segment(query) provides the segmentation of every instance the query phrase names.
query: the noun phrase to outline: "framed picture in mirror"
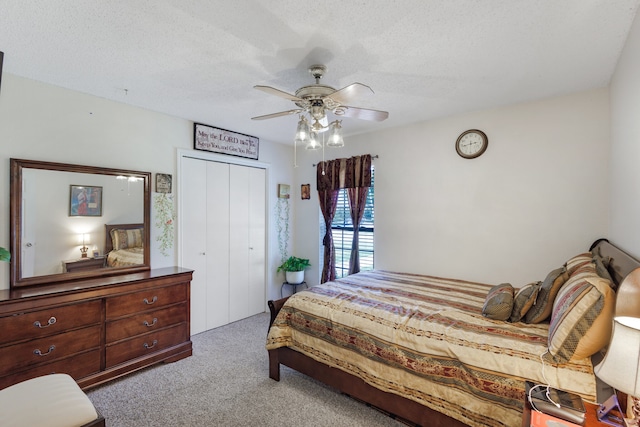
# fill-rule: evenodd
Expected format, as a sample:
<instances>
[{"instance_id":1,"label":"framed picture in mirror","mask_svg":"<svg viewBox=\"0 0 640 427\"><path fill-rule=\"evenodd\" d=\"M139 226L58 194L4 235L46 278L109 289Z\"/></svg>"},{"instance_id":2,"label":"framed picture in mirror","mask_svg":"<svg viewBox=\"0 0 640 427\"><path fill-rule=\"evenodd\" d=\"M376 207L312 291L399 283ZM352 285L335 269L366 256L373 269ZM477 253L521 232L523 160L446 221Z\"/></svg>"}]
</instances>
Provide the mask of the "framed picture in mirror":
<instances>
[{"instance_id":1,"label":"framed picture in mirror","mask_svg":"<svg viewBox=\"0 0 640 427\"><path fill-rule=\"evenodd\" d=\"M102 187L94 186L70 185L70 193L69 216L102 216Z\"/></svg>"}]
</instances>

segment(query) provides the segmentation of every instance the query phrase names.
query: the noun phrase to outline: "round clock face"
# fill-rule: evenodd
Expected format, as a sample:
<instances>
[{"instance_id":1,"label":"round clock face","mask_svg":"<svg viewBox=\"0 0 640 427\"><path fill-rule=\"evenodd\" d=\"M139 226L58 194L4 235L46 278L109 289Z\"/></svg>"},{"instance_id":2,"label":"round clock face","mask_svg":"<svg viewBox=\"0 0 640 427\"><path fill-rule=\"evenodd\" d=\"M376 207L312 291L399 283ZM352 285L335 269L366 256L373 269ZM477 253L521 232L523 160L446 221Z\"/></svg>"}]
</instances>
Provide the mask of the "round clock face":
<instances>
[{"instance_id":1,"label":"round clock face","mask_svg":"<svg viewBox=\"0 0 640 427\"><path fill-rule=\"evenodd\" d=\"M488 143L488 139L485 133L479 130L474 129L463 132L456 141L456 152L462 157L468 159L479 157L487 149Z\"/></svg>"}]
</instances>

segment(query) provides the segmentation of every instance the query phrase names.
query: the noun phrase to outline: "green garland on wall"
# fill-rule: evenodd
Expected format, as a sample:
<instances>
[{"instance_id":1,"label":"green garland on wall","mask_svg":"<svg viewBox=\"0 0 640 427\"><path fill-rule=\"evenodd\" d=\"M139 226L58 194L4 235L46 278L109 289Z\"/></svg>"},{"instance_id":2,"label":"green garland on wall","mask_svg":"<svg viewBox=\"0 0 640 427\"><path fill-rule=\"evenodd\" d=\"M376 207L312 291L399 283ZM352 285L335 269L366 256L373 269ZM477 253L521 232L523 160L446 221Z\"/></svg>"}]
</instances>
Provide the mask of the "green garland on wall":
<instances>
[{"instance_id":1,"label":"green garland on wall","mask_svg":"<svg viewBox=\"0 0 640 427\"><path fill-rule=\"evenodd\" d=\"M288 245L290 236L289 223L290 207L288 198L278 198L276 206L276 222L277 228L279 249L282 263L288 258Z\"/></svg>"},{"instance_id":2,"label":"green garland on wall","mask_svg":"<svg viewBox=\"0 0 640 427\"><path fill-rule=\"evenodd\" d=\"M155 193L154 198L154 205L156 213L155 227L160 231L155 240L159 243L159 251L165 256L169 256L169 250L173 248L174 238L174 225L175 221L174 210L173 195L169 193Z\"/></svg>"}]
</instances>

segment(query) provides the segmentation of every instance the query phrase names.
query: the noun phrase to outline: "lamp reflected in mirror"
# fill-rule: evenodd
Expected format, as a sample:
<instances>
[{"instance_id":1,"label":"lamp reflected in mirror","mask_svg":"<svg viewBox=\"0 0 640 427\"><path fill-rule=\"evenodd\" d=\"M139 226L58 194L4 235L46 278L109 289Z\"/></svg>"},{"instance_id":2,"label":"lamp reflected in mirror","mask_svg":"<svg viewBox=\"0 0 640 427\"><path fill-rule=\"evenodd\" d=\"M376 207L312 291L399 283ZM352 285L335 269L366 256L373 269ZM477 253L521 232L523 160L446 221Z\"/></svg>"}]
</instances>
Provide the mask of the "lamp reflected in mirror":
<instances>
[{"instance_id":1,"label":"lamp reflected in mirror","mask_svg":"<svg viewBox=\"0 0 640 427\"><path fill-rule=\"evenodd\" d=\"M90 234L88 233L83 233L80 235L80 239L82 242L82 246L80 249L81 254L81 258L87 258L87 253L89 249L87 245L90 243Z\"/></svg>"}]
</instances>

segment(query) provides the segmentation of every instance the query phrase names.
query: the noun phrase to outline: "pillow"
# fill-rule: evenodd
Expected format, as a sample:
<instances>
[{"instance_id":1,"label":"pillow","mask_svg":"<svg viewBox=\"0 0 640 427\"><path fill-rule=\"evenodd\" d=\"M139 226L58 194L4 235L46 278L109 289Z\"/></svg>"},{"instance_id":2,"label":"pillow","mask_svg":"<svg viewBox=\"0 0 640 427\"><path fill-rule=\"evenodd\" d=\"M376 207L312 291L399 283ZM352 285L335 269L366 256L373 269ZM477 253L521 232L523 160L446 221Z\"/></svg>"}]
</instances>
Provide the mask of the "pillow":
<instances>
[{"instance_id":1,"label":"pillow","mask_svg":"<svg viewBox=\"0 0 640 427\"><path fill-rule=\"evenodd\" d=\"M582 253L575 256L569 259L564 265L566 267L568 275L571 276L576 269L585 264L592 261L593 255L590 251L586 253Z\"/></svg>"},{"instance_id":2,"label":"pillow","mask_svg":"<svg viewBox=\"0 0 640 427\"><path fill-rule=\"evenodd\" d=\"M512 311L509 320L511 322L519 322L525 315L535 302L542 282L538 281L526 285L519 289L515 295Z\"/></svg>"},{"instance_id":3,"label":"pillow","mask_svg":"<svg viewBox=\"0 0 640 427\"><path fill-rule=\"evenodd\" d=\"M117 250L138 247L143 247L143 237L142 228L137 228L135 229L112 229L110 233L111 235L113 249Z\"/></svg>"},{"instance_id":4,"label":"pillow","mask_svg":"<svg viewBox=\"0 0 640 427\"><path fill-rule=\"evenodd\" d=\"M566 267L561 267L554 270L549 273L540 287L538 293L535 303L525 315L525 323L531 324L543 322L550 316L555 298L559 290L569 277Z\"/></svg>"},{"instance_id":5,"label":"pillow","mask_svg":"<svg viewBox=\"0 0 640 427\"><path fill-rule=\"evenodd\" d=\"M508 320L511 314L513 305L514 289L510 283L504 283L493 287L489 291L482 309L482 315L485 317L496 320Z\"/></svg>"},{"instance_id":6,"label":"pillow","mask_svg":"<svg viewBox=\"0 0 640 427\"><path fill-rule=\"evenodd\" d=\"M608 280L599 276L594 272L589 274L588 269L582 269L583 271L569 279L559 292L553 307L553 311L550 324L548 341L549 353L556 363L565 363L572 359L576 360L591 356L599 351L609 343L612 330L612 323L615 307L615 294Z\"/></svg>"}]
</instances>

